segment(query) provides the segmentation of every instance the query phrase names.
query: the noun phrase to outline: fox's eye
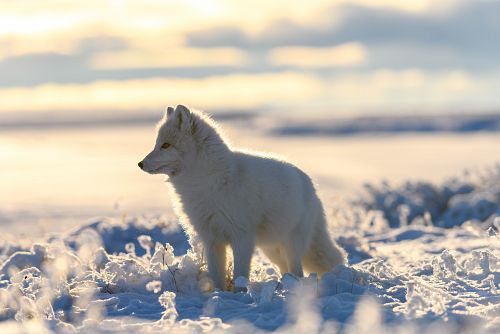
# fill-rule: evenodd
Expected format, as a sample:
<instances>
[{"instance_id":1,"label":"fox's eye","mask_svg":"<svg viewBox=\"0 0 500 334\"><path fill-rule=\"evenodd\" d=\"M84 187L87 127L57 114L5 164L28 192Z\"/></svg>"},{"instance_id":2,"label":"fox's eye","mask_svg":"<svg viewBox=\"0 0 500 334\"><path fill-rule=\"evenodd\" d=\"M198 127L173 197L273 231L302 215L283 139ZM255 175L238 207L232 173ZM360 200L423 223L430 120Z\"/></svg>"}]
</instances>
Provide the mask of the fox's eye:
<instances>
[{"instance_id":1,"label":"fox's eye","mask_svg":"<svg viewBox=\"0 0 500 334\"><path fill-rule=\"evenodd\" d=\"M163 149L167 149L172 145L166 142L160 147Z\"/></svg>"}]
</instances>

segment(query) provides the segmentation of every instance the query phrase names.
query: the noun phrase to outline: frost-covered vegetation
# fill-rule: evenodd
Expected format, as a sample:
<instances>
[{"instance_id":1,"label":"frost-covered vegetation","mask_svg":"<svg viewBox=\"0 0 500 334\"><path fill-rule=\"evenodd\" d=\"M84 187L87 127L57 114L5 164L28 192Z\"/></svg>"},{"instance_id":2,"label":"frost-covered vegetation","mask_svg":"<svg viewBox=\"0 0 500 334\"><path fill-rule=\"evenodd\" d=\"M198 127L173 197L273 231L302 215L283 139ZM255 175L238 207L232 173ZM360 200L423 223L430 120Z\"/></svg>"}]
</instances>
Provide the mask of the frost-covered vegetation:
<instances>
[{"instance_id":1,"label":"frost-covered vegetation","mask_svg":"<svg viewBox=\"0 0 500 334\"><path fill-rule=\"evenodd\" d=\"M239 278L232 282L228 277L228 286L246 287L246 292L211 291L199 245L194 240L190 243L174 216L98 219L67 233L47 237L44 241L27 246L23 240L4 240L0 246L0 333L33 333L54 332L63 333L162 332L189 333L210 331L244 333L269 331L305 333L332 333L338 331L350 333L495 332L500 331L500 241L497 233L500 226L500 166L485 171L468 173L439 185L417 182L394 186L387 184L367 187L368 193L361 199L347 203L330 202L325 197L331 233L349 254L349 267L336 267L319 279L314 274L302 279L284 275L258 251L253 262L250 280Z\"/></svg>"},{"instance_id":2,"label":"frost-covered vegetation","mask_svg":"<svg viewBox=\"0 0 500 334\"><path fill-rule=\"evenodd\" d=\"M452 178L440 185L436 185L426 182L408 182L396 187L392 187L387 183L378 186L366 185L369 196L359 202L368 210L376 210L381 211L391 227L397 227L421 222L443 227L453 227L469 221L487 227L492 226L495 217L500 211L500 165L494 167L472 172L466 171L459 177Z\"/></svg>"}]
</instances>

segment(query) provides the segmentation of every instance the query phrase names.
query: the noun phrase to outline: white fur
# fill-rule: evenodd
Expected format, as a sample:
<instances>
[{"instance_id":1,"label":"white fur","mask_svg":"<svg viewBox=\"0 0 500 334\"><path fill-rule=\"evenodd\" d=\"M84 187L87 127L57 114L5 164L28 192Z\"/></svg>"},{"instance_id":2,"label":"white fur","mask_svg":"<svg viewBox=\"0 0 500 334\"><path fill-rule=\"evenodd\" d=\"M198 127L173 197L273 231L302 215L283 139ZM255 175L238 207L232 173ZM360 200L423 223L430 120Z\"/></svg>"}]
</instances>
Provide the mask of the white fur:
<instances>
[{"instance_id":1,"label":"white fur","mask_svg":"<svg viewBox=\"0 0 500 334\"><path fill-rule=\"evenodd\" d=\"M234 260L234 278L241 276L248 278L251 258L256 246L260 247L264 252L280 269L281 273L290 272L297 276L303 276L302 263L307 271L322 274L338 264L345 264L345 254L328 236L324 211L310 178L295 166L285 161L252 153L233 150L226 144L213 121L203 114L180 105L175 108L169 108L160 124L154 149L142 160L142 169L149 173L167 174L177 196L180 210L185 219L184 225L190 229L190 224L203 242L210 277L218 288L224 288L226 265L226 245L232 248ZM172 144L168 149L160 148L165 142Z\"/></svg>"}]
</instances>

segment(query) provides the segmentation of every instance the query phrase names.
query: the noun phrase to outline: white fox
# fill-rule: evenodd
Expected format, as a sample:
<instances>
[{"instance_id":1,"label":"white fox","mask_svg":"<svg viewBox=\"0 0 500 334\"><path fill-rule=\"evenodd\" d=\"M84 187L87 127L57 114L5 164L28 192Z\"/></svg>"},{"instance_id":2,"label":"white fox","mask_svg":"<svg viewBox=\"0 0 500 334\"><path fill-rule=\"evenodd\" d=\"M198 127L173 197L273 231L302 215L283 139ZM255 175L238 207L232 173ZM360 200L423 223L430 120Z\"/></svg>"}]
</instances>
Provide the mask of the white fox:
<instances>
[{"instance_id":1,"label":"white fox","mask_svg":"<svg viewBox=\"0 0 500 334\"><path fill-rule=\"evenodd\" d=\"M308 272L315 272L320 275L337 265L346 263L345 252L332 241L328 234L323 206L309 177L297 167L285 161L262 155L233 150L224 140L213 121L201 112L179 105L175 108L169 107L163 119L159 124L157 139L153 150L139 163L139 167L150 174L167 174L178 198L178 209L184 225L190 233L194 230L203 243L209 274L216 288L223 289L225 285L226 263L226 246L232 247L234 262L234 278L242 276L248 278L251 260L255 247L260 247L270 260L278 266L282 274L289 272L299 277L303 276L303 267Z\"/></svg>"}]
</instances>

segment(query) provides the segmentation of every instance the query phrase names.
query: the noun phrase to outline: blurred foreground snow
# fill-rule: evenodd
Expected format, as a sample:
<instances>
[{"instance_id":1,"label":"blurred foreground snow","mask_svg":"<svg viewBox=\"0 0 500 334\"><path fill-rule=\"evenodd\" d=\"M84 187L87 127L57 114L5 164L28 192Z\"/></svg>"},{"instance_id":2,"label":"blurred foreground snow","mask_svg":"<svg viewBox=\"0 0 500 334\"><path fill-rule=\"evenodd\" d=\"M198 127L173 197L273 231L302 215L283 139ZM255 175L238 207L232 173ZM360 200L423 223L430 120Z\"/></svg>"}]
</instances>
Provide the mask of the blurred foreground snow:
<instances>
[{"instance_id":1,"label":"blurred foreground snow","mask_svg":"<svg viewBox=\"0 0 500 334\"><path fill-rule=\"evenodd\" d=\"M80 333L141 333L174 331L178 333L213 332L248 333L272 330L289 333L333 333L339 331L350 333L417 333L498 332L500 327L500 241L497 233L500 226L500 165L487 170L466 174L438 185L420 182L407 183L393 187L388 184L367 187L367 195L350 203L327 203L331 233L349 254L350 267L337 267L319 279L314 275L301 279L284 275L258 251L254 258L250 280L238 279L233 284L247 287L247 292L206 292L209 286L198 244L191 245L174 217L136 217L122 220L98 219L66 233L46 237L44 242L26 246L22 240L4 240L0 245L0 333Z\"/></svg>"}]
</instances>

